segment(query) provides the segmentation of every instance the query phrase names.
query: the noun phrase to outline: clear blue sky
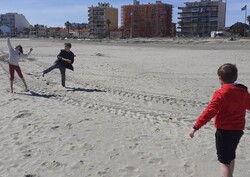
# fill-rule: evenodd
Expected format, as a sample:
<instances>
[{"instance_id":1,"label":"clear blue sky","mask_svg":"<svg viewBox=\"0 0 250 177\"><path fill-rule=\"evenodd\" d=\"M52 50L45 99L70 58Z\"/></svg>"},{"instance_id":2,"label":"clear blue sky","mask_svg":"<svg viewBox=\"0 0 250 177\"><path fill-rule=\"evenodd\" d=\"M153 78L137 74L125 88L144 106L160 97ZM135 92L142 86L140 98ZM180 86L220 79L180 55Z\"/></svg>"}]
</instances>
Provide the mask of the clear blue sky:
<instances>
[{"instance_id":1,"label":"clear blue sky","mask_svg":"<svg viewBox=\"0 0 250 177\"><path fill-rule=\"evenodd\" d=\"M92 5L96 6L100 2L108 2L114 7L119 8L119 26L120 24L120 9L122 5L133 4L133 0L103 0L105 1L97 0L0 0L0 14L4 14L10 12L16 12L25 16L31 25L38 24L43 24L49 27L56 27L58 26L63 27L66 21L84 23L88 23L88 7ZM236 22L245 22L245 12L240 9L247 4L248 6L248 15L250 15L250 0L227 0L227 7L226 26L230 26ZM184 2L193 2L196 0L162 0L163 3L171 4L174 6L173 10L173 22L177 22L178 13L178 7L184 6ZM155 3L156 0L140 0L140 4ZM201 1L197 0L195 1Z\"/></svg>"}]
</instances>

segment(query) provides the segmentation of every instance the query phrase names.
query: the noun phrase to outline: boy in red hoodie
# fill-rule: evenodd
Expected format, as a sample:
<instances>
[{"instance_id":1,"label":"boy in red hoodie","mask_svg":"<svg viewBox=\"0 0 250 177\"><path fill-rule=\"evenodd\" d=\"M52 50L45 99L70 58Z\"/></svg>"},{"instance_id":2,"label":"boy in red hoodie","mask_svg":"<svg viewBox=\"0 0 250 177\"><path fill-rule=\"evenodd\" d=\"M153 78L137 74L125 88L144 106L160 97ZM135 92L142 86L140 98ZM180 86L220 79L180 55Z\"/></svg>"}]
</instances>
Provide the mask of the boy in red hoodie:
<instances>
[{"instance_id":1,"label":"boy in red hoodie","mask_svg":"<svg viewBox=\"0 0 250 177\"><path fill-rule=\"evenodd\" d=\"M215 134L216 142L217 155L219 160L223 177L233 177L233 173L235 164L235 160L236 156L235 153L238 145L241 138L244 133L243 131L245 128L245 118L246 110L250 110L250 96L248 92L247 87L241 84L235 83L236 79L237 81L238 71L236 65L226 63L219 67L217 71L221 88L215 91L212 99L207 107L200 116L199 116L189 134L190 137L193 138L196 131L198 130L208 122L214 117L214 125L217 130Z\"/></svg>"}]
</instances>

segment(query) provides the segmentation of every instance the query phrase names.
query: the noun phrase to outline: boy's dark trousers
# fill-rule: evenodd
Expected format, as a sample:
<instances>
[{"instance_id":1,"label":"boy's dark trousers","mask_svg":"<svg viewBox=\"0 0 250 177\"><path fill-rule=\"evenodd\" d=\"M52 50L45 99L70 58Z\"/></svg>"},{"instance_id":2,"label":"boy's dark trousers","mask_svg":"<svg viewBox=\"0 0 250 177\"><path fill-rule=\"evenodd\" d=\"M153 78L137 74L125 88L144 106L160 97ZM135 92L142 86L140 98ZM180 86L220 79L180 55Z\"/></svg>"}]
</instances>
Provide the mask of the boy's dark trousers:
<instances>
[{"instance_id":1,"label":"boy's dark trousers","mask_svg":"<svg viewBox=\"0 0 250 177\"><path fill-rule=\"evenodd\" d=\"M64 66L58 62L55 62L52 66L42 72L45 74L46 74L53 70L57 68L60 70L61 76L61 84L64 88L65 86L65 79L66 75L65 77L66 70L65 66Z\"/></svg>"}]
</instances>

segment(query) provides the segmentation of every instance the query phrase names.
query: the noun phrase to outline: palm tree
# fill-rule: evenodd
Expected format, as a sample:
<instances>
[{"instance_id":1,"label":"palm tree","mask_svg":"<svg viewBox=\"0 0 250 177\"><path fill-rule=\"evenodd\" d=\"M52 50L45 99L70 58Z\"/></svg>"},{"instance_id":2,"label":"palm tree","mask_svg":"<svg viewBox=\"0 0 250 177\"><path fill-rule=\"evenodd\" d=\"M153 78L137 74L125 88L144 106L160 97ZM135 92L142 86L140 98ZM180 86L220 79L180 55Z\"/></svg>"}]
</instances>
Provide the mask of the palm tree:
<instances>
[{"instance_id":1,"label":"palm tree","mask_svg":"<svg viewBox=\"0 0 250 177\"><path fill-rule=\"evenodd\" d=\"M2 37L4 33L3 32L0 28L0 37Z\"/></svg>"},{"instance_id":2,"label":"palm tree","mask_svg":"<svg viewBox=\"0 0 250 177\"><path fill-rule=\"evenodd\" d=\"M48 39L50 31L47 27L45 31L46 32L46 36Z\"/></svg>"},{"instance_id":3,"label":"palm tree","mask_svg":"<svg viewBox=\"0 0 250 177\"><path fill-rule=\"evenodd\" d=\"M110 26L111 22L108 18L106 22L108 26L108 35L110 39Z\"/></svg>"},{"instance_id":4,"label":"palm tree","mask_svg":"<svg viewBox=\"0 0 250 177\"><path fill-rule=\"evenodd\" d=\"M39 25L37 23L34 27L36 32L36 37L38 37L38 33Z\"/></svg>"},{"instance_id":5,"label":"palm tree","mask_svg":"<svg viewBox=\"0 0 250 177\"><path fill-rule=\"evenodd\" d=\"M122 40L124 37L124 26L121 26L120 28L122 35L121 33L122 37L121 35Z\"/></svg>"},{"instance_id":6,"label":"palm tree","mask_svg":"<svg viewBox=\"0 0 250 177\"><path fill-rule=\"evenodd\" d=\"M250 14L248 17L247 15L247 20L249 24L250 27Z\"/></svg>"},{"instance_id":7,"label":"palm tree","mask_svg":"<svg viewBox=\"0 0 250 177\"><path fill-rule=\"evenodd\" d=\"M71 24L68 20L65 24L65 26L68 32L68 38L69 36L69 32Z\"/></svg>"},{"instance_id":8,"label":"palm tree","mask_svg":"<svg viewBox=\"0 0 250 177\"><path fill-rule=\"evenodd\" d=\"M18 28L14 28L14 37L17 37L17 34Z\"/></svg>"},{"instance_id":9,"label":"palm tree","mask_svg":"<svg viewBox=\"0 0 250 177\"><path fill-rule=\"evenodd\" d=\"M78 32L78 36L80 39L81 33L81 26L79 25L77 25Z\"/></svg>"},{"instance_id":10,"label":"palm tree","mask_svg":"<svg viewBox=\"0 0 250 177\"><path fill-rule=\"evenodd\" d=\"M248 29L250 29L250 15L248 16L247 17L248 25ZM248 34L249 36L249 31Z\"/></svg>"},{"instance_id":11,"label":"palm tree","mask_svg":"<svg viewBox=\"0 0 250 177\"><path fill-rule=\"evenodd\" d=\"M179 21L178 24L181 30L181 37L182 35L184 23L183 21Z\"/></svg>"}]
</instances>

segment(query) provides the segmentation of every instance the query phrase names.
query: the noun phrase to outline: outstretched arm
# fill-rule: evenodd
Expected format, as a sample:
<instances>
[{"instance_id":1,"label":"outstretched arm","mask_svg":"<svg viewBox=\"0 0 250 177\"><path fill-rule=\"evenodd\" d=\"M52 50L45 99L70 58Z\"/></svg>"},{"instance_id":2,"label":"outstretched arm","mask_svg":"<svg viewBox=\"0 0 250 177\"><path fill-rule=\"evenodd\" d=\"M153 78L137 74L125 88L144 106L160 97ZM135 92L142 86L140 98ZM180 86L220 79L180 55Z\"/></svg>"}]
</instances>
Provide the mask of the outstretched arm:
<instances>
[{"instance_id":1,"label":"outstretched arm","mask_svg":"<svg viewBox=\"0 0 250 177\"><path fill-rule=\"evenodd\" d=\"M11 44L9 37L7 39L7 43L9 50L10 51L14 51L14 50Z\"/></svg>"},{"instance_id":2,"label":"outstretched arm","mask_svg":"<svg viewBox=\"0 0 250 177\"><path fill-rule=\"evenodd\" d=\"M30 48L29 52L26 54L21 54L21 57L25 58L28 57L33 50L33 48Z\"/></svg>"}]
</instances>

